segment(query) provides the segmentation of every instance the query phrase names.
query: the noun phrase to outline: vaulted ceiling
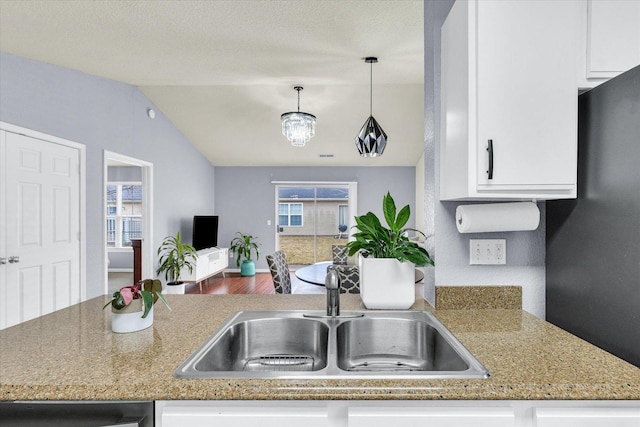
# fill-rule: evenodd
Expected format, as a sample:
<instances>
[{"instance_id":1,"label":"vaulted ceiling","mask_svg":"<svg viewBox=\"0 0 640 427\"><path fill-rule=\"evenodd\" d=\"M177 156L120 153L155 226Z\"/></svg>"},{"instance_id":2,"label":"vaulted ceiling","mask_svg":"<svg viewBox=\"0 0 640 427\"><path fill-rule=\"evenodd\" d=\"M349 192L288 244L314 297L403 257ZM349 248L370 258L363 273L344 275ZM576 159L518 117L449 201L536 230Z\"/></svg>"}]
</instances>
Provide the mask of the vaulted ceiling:
<instances>
[{"instance_id":1,"label":"vaulted ceiling","mask_svg":"<svg viewBox=\"0 0 640 427\"><path fill-rule=\"evenodd\" d=\"M422 153L424 136L423 55L423 0L416 0L243 0L179 0L29 1L0 0L0 50L13 54L136 85L212 164L218 166L415 166ZM365 56L378 56L379 62L373 65L373 114L390 137L384 155L378 158L360 158L354 144L354 138L369 114L370 66L362 61ZM302 85L300 109L317 116L316 136L303 148L292 147L281 133L280 114L297 109L296 85Z\"/></svg>"}]
</instances>

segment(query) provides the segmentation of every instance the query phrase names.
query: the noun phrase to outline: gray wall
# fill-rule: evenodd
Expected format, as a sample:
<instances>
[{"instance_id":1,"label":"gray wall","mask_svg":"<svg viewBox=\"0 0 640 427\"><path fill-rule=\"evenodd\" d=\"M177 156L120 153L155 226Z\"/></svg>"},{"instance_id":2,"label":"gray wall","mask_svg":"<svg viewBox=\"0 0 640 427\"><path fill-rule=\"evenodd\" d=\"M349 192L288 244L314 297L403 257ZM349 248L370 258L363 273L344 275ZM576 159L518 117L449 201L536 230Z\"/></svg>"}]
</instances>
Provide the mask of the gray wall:
<instances>
[{"instance_id":1,"label":"gray wall","mask_svg":"<svg viewBox=\"0 0 640 427\"><path fill-rule=\"evenodd\" d=\"M547 271L547 319L553 323L640 367L640 167L640 66L597 87L579 97L578 200L548 202Z\"/></svg>"},{"instance_id":2,"label":"gray wall","mask_svg":"<svg viewBox=\"0 0 640 427\"><path fill-rule=\"evenodd\" d=\"M454 2L450 0L424 2L425 24L425 190L426 231L435 230L435 238L428 241L427 249L435 255L435 272L427 271L426 296L427 300L433 300L433 284L442 285L519 285L523 287L523 308L539 317L544 318L545 312L544 290L545 270L545 225L544 220L545 210L544 203L538 203L541 213L541 224L537 231L529 232L467 234L459 234L455 225L455 209L458 202L439 202L439 149L438 145L440 136L440 28ZM507 266L469 266L469 240L478 238L507 238Z\"/></svg>"},{"instance_id":3,"label":"gray wall","mask_svg":"<svg viewBox=\"0 0 640 427\"><path fill-rule=\"evenodd\" d=\"M214 168L183 136L141 92L133 86L0 52L0 120L9 123L74 141L86 145L87 176L86 207L87 239L87 294L89 298L104 293L104 281L101 275L103 260L102 214L103 150L108 150L154 163L154 240L153 247L157 247L165 236L182 230L185 236L191 236L191 218L197 212L214 210L214 196L212 186L214 179ZM154 108L157 114L154 121L146 116L147 108Z\"/></svg>"},{"instance_id":4,"label":"gray wall","mask_svg":"<svg viewBox=\"0 0 640 427\"><path fill-rule=\"evenodd\" d=\"M342 182L353 181L358 182L358 215L371 211L382 218L382 197L389 190L398 207L409 204L411 211L415 213L415 167L278 167L274 168L256 167L216 167L215 175L216 213L219 217L219 246L227 246L237 231L257 236L261 245L261 255L256 264L257 269L268 269L264 256L275 251L275 186L271 181L338 181ZM407 226L412 228L415 224L413 213ZM235 269L235 261L230 259L230 267ZM267 220L271 220L271 226L267 226Z\"/></svg>"}]
</instances>

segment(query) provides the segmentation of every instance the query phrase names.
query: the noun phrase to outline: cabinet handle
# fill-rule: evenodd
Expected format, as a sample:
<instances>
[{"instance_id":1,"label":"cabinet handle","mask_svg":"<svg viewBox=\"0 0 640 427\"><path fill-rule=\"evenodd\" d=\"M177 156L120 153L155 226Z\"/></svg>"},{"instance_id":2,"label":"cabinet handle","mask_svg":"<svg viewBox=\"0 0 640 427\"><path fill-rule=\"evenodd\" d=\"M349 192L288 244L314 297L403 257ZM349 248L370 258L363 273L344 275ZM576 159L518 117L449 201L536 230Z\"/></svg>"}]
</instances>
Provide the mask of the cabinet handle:
<instances>
[{"instance_id":1,"label":"cabinet handle","mask_svg":"<svg viewBox=\"0 0 640 427\"><path fill-rule=\"evenodd\" d=\"M19 256L10 256L9 259L9 263L19 263L20 259Z\"/></svg>"},{"instance_id":2,"label":"cabinet handle","mask_svg":"<svg viewBox=\"0 0 640 427\"><path fill-rule=\"evenodd\" d=\"M488 155L489 167L487 171L488 177L489 180L493 179L493 143L492 139L488 139L488 148L487 146Z\"/></svg>"},{"instance_id":3,"label":"cabinet handle","mask_svg":"<svg viewBox=\"0 0 640 427\"><path fill-rule=\"evenodd\" d=\"M0 265L3 265L7 263L7 259L3 257L0 257Z\"/></svg>"}]
</instances>

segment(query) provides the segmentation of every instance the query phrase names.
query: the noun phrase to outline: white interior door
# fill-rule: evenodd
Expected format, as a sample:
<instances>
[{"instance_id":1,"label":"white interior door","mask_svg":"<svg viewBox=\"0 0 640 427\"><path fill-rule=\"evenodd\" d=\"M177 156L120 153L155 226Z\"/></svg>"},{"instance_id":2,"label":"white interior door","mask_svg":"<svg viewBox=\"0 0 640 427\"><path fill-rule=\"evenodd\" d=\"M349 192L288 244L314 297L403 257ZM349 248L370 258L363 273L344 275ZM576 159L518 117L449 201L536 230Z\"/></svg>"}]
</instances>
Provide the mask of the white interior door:
<instances>
[{"instance_id":1,"label":"white interior door","mask_svg":"<svg viewBox=\"0 0 640 427\"><path fill-rule=\"evenodd\" d=\"M4 270L0 284L1 305L0 328L5 328L80 302L82 297L81 283L80 240L81 221L80 204L80 153L78 149L10 132L4 132L2 169L5 216L2 243L7 263L0 266Z\"/></svg>"}]
</instances>

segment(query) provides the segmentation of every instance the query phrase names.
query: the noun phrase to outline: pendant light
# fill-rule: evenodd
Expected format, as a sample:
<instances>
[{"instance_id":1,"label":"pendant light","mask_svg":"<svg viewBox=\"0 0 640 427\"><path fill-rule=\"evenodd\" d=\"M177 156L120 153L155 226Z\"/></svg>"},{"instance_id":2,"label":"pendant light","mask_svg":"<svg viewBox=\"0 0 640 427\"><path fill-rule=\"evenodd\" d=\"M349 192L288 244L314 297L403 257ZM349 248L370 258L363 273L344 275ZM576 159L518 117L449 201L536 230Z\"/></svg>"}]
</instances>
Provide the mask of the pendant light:
<instances>
[{"instance_id":1,"label":"pendant light","mask_svg":"<svg viewBox=\"0 0 640 427\"><path fill-rule=\"evenodd\" d=\"M363 125L355 139L355 143L362 157L375 157L383 155L387 140L387 135L373 116L372 113L372 64L378 62L377 57L365 57L365 63L369 63L371 68L370 75L370 115Z\"/></svg>"},{"instance_id":2,"label":"pendant light","mask_svg":"<svg viewBox=\"0 0 640 427\"><path fill-rule=\"evenodd\" d=\"M314 115L304 112L300 112L300 92L304 88L301 86L295 86L294 88L298 93L298 112L288 112L281 115L282 127L282 132L284 136L286 136L293 146L300 147L304 146L311 138L315 136L315 126L316 118Z\"/></svg>"}]
</instances>

